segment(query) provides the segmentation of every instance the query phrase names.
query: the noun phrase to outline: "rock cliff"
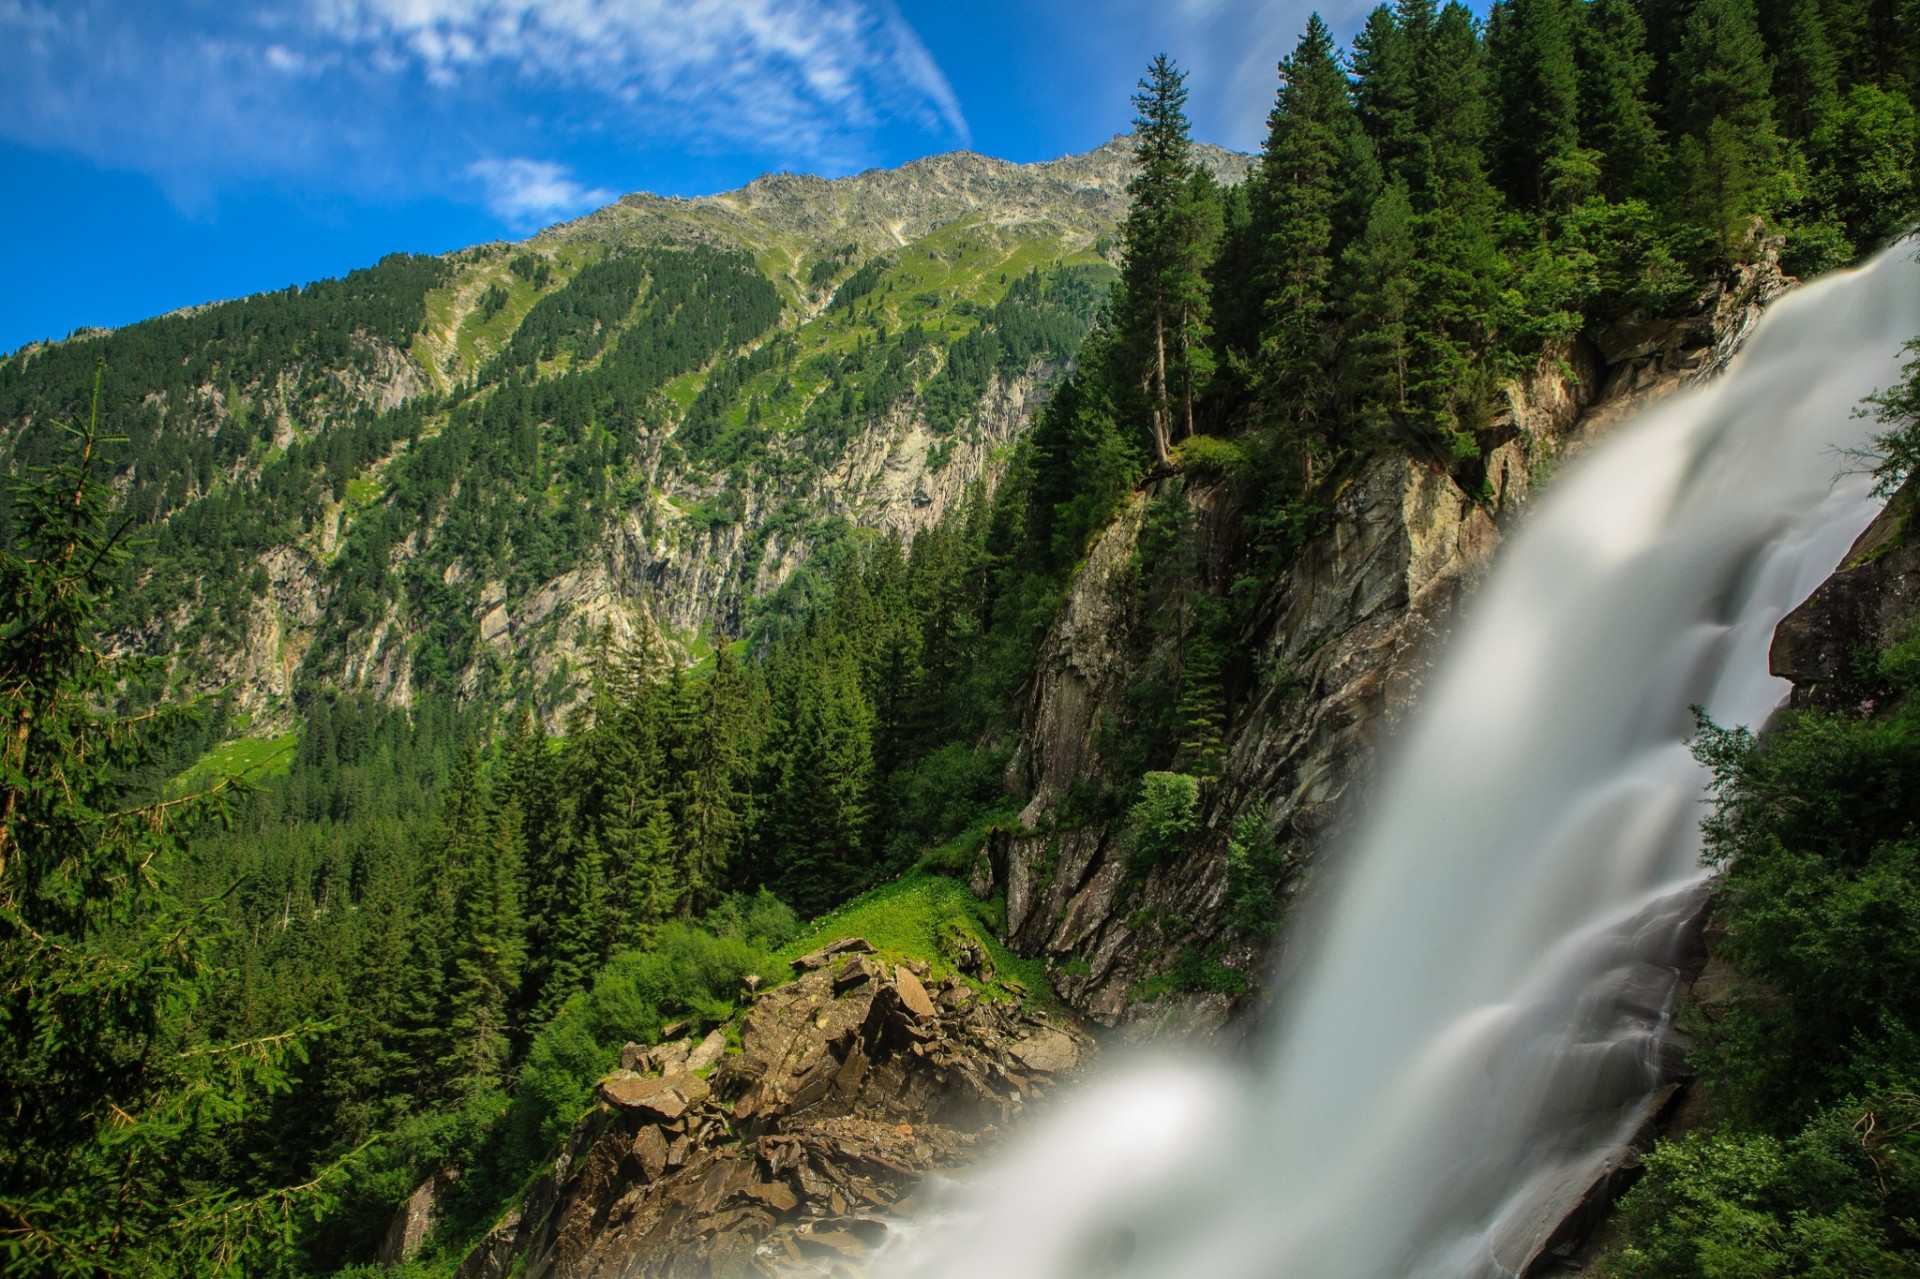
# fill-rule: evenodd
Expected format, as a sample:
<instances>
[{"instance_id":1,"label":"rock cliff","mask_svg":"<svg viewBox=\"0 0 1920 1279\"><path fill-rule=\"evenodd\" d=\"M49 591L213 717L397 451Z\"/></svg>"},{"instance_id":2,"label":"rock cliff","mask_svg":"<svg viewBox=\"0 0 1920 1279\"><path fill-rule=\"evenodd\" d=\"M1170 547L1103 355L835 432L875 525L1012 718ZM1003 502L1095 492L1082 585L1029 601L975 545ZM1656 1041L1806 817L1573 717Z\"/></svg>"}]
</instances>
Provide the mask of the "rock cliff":
<instances>
[{"instance_id":1,"label":"rock cliff","mask_svg":"<svg viewBox=\"0 0 1920 1279\"><path fill-rule=\"evenodd\" d=\"M1724 368L1765 304L1792 284L1769 259L1713 282L1688 316L1622 324L1550 355L1508 389L1506 412L1482 437L1497 441L1468 480L1485 476L1479 492L1468 492L1460 476L1398 455L1375 458L1337 494L1327 526L1264 591L1232 643L1250 673L1230 694L1222 765L1201 787L1194 831L1181 857L1142 876L1130 866L1125 817L1088 818L1075 808L1076 787L1114 778L1121 749L1110 726L1122 720L1129 690L1167 656L1133 568L1151 505L1181 487L1194 524L1204 590L1221 595L1244 569L1247 543L1232 483L1198 476L1163 475L1137 495L1090 551L1046 642L1009 782L1030 797L1017 830L995 844L987 889L1005 890L1011 943L1025 954L1047 957L1062 997L1096 1021L1142 1033L1182 1033L1221 1027L1240 996L1233 974L1258 979L1268 939L1236 933L1228 921L1229 837L1244 814L1257 814L1275 838L1287 896L1304 889L1313 857L1349 823L1365 802L1359 788L1395 722L1415 700L1433 655L1515 519L1555 464L1635 410Z\"/></svg>"},{"instance_id":2,"label":"rock cliff","mask_svg":"<svg viewBox=\"0 0 1920 1279\"><path fill-rule=\"evenodd\" d=\"M857 1262L882 1241L926 1174L970 1162L1000 1131L1082 1066L1092 1044L1071 1021L985 997L958 973L924 984L925 966L885 963L864 940L849 937L797 961L798 978L760 995L738 1026L739 1050L731 1051L726 1031L649 1048L629 1044L621 1068L600 1084L600 1106L579 1124L553 1168L480 1242L459 1268L460 1279L635 1279L764 1275ZM395 1223L403 1233L411 1205Z\"/></svg>"}]
</instances>

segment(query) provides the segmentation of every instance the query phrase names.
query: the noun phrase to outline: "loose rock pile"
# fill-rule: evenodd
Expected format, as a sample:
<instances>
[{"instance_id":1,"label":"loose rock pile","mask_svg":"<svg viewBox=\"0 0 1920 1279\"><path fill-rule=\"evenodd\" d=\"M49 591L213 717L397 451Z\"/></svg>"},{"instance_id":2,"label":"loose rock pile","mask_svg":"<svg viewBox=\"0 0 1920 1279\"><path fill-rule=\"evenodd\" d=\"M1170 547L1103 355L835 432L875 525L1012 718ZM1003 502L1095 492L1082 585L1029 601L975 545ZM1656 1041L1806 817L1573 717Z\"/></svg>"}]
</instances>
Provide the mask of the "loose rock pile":
<instances>
[{"instance_id":1,"label":"loose rock pile","mask_svg":"<svg viewBox=\"0 0 1920 1279\"><path fill-rule=\"evenodd\" d=\"M1003 1126L1086 1060L1091 1044L1079 1030L1013 1004L984 999L958 976L927 985L924 966L887 964L861 939L849 939L796 961L797 980L761 994L740 1027L740 1052L728 1054L725 1031L650 1048L629 1044L619 1070L600 1084L601 1110L582 1121L552 1173L482 1241L460 1269L461 1279L501 1279L522 1262L528 1279L667 1279L808 1273L860 1275L859 1259L883 1240L919 1180L931 1171L966 1164Z\"/></svg>"}]
</instances>

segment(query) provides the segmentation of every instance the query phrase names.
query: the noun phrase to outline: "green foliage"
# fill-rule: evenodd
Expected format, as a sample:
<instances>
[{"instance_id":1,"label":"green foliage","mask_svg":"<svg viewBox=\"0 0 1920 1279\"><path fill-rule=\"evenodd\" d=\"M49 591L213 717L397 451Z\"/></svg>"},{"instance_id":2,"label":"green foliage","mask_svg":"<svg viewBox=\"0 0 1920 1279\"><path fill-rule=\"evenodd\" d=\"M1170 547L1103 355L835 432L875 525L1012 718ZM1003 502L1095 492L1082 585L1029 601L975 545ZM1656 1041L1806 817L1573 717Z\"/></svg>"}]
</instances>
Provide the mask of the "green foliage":
<instances>
[{"instance_id":1,"label":"green foliage","mask_svg":"<svg viewBox=\"0 0 1920 1279\"><path fill-rule=\"evenodd\" d=\"M1281 921L1284 905L1279 893L1280 881L1289 866L1277 845L1272 829L1263 812L1248 812L1237 821L1227 844L1227 898L1230 926L1245 936L1263 940L1271 936Z\"/></svg>"},{"instance_id":2,"label":"green foliage","mask_svg":"<svg viewBox=\"0 0 1920 1279\"><path fill-rule=\"evenodd\" d=\"M1874 468L1879 496L1888 497L1920 466L1920 337L1904 348L1913 357L1903 366L1904 380L1867 398L1863 410L1874 414L1879 425L1888 428L1875 436L1874 442L1878 455Z\"/></svg>"},{"instance_id":3,"label":"green foliage","mask_svg":"<svg viewBox=\"0 0 1920 1279\"><path fill-rule=\"evenodd\" d=\"M1178 855L1196 822L1199 797L1199 780L1186 774L1167 772L1149 772L1142 778L1139 799L1128 812L1127 819L1131 846L1129 864L1133 874L1143 875Z\"/></svg>"},{"instance_id":4,"label":"green foliage","mask_svg":"<svg viewBox=\"0 0 1920 1279\"><path fill-rule=\"evenodd\" d=\"M1719 913L1727 928L1720 954L1739 970L1730 999L1700 1019L1697 1061L1722 1119L1716 1128L1661 1142L1644 1160L1647 1174L1621 1204L1621 1241L1603 1262L1602 1273L1635 1279L1707 1279L1714 1276L1904 1276L1920 1271L1920 1009L1910 977L1920 959L1920 845L1913 836L1920 813L1920 705L1920 639L1909 638L1866 666L1859 677L1884 708L1876 715L1814 709L1793 712L1763 739L1703 722L1695 753L1713 770L1715 808L1704 824L1707 862L1720 870Z\"/></svg>"},{"instance_id":5,"label":"green foliage","mask_svg":"<svg viewBox=\"0 0 1920 1279\"><path fill-rule=\"evenodd\" d=\"M1115 304L1116 334L1133 367L1144 372L1145 396L1135 411L1147 429L1156 460L1166 462L1173 442L1195 432L1196 406L1214 369L1207 269L1222 228L1218 193L1191 157L1185 77L1163 53L1153 61L1134 98L1136 175L1129 181L1130 208L1122 230L1126 261Z\"/></svg>"},{"instance_id":6,"label":"green foliage","mask_svg":"<svg viewBox=\"0 0 1920 1279\"><path fill-rule=\"evenodd\" d=\"M100 607L124 553L108 530L111 490L98 473L98 385L93 410L65 453L16 486L12 544L0 554L0 880L0 1169L0 1253L9 1276L259 1272L282 1262L296 1204L308 1206L319 1183L283 1191L225 1166L222 1149L251 1106L284 1088L304 1046L298 1029L233 1042L209 1037L201 1012L223 979L212 958L210 912L183 903L173 884L183 830L217 813L219 799L205 790L168 800L142 794L128 783L192 707L172 704L135 717L105 709L145 662L105 652L94 635Z\"/></svg>"},{"instance_id":7,"label":"green foliage","mask_svg":"<svg viewBox=\"0 0 1920 1279\"><path fill-rule=\"evenodd\" d=\"M936 980L952 973L958 944L966 944L985 950L993 975L986 983L973 982L993 998L1010 998L1029 994L1044 1004L1049 1001L1043 962L1016 957L997 940L989 905L980 901L953 879L934 875L909 875L867 893L813 923L779 953L784 962L846 937L866 938L887 961L928 963Z\"/></svg>"}]
</instances>

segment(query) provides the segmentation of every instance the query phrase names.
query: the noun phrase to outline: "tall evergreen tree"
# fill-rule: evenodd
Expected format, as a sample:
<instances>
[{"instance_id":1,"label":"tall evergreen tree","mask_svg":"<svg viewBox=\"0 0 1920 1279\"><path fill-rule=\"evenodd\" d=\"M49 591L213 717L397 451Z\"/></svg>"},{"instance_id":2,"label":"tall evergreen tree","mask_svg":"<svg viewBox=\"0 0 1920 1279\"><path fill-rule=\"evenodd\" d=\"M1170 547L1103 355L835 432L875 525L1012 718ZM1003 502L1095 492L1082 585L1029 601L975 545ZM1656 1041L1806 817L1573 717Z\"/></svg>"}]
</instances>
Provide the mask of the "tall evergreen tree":
<instances>
[{"instance_id":1,"label":"tall evergreen tree","mask_svg":"<svg viewBox=\"0 0 1920 1279\"><path fill-rule=\"evenodd\" d=\"M1771 75L1752 0L1699 0L1688 13L1674 61L1671 113L1681 200L1691 222L1704 235L1711 251L1725 255L1744 236L1749 218L1761 211L1761 184L1776 164L1779 149L1771 90Z\"/></svg>"},{"instance_id":2,"label":"tall evergreen tree","mask_svg":"<svg viewBox=\"0 0 1920 1279\"><path fill-rule=\"evenodd\" d=\"M1551 175L1580 144L1578 123L1580 96L1571 5L1579 0L1500 0L1490 15L1489 43L1501 104L1497 145L1499 179L1504 190L1516 204L1538 208L1546 205Z\"/></svg>"},{"instance_id":3,"label":"tall evergreen tree","mask_svg":"<svg viewBox=\"0 0 1920 1279\"><path fill-rule=\"evenodd\" d=\"M1357 113L1374 144L1384 173L1411 189L1424 185L1429 164L1428 141L1418 119L1420 49L1426 33L1423 28L1417 38L1407 30L1393 8L1383 3L1370 12L1362 32L1355 38L1353 59L1354 91ZM1430 21L1430 8L1419 10L1415 16Z\"/></svg>"},{"instance_id":4,"label":"tall evergreen tree","mask_svg":"<svg viewBox=\"0 0 1920 1279\"><path fill-rule=\"evenodd\" d=\"M681 900L682 914L703 911L716 904L728 889L730 869L750 823L750 786L759 736L754 692L730 646L717 649L712 670L704 679L687 681L679 690L674 760L675 792L673 798L676 837L686 890Z\"/></svg>"},{"instance_id":5,"label":"tall evergreen tree","mask_svg":"<svg viewBox=\"0 0 1920 1279\"><path fill-rule=\"evenodd\" d=\"M1155 456L1164 463L1176 438L1193 432L1196 403L1212 370L1210 308L1206 274L1220 234L1218 193L1192 159L1184 75L1164 54L1155 57L1134 99L1137 115L1133 134L1137 172L1129 184L1130 210L1121 230L1127 256L1116 310L1126 342L1143 371L1142 397Z\"/></svg>"},{"instance_id":6,"label":"tall evergreen tree","mask_svg":"<svg viewBox=\"0 0 1920 1279\"><path fill-rule=\"evenodd\" d=\"M1837 57L1829 37L1820 0L1775 0L1767 9L1767 33L1772 37L1773 65L1772 86L1784 135L1802 141L1813 134L1828 111L1837 103L1839 82Z\"/></svg>"},{"instance_id":7,"label":"tall evergreen tree","mask_svg":"<svg viewBox=\"0 0 1920 1279\"><path fill-rule=\"evenodd\" d=\"M1259 276L1265 301L1257 388L1273 415L1289 423L1319 421L1329 410L1333 396L1332 366L1338 335L1329 292L1340 250L1338 213L1345 189L1360 176L1344 167L1354 152L1358 126L1329 30L1315 13L1295 50L1280 64L1281 81L1256 182L1253 219L1260 238Z\"/></svg>"},{"instance_id":8,"label":"tall evergreen tree","mask_svg":"<svg viewBox=\"0 0 1920 1279\"><path fill-rule=\"evenodd\" d=\"M783 662L776 700L776 733L768 748L772 775L765 832L779 892L803 914L815 914L857 891L869 876L869 840L875 778L872 750L873 713L860 685L857 663L844 645L819 641Z\"/></svg>"},{"instance_id":9,"label":"tall evergreen tree","mask_svg":"<svg viewBox=\"0 0 1920 1279\"><path fill-rule=\"evenodd\" d=\"M1340 354L1339 385L1343 410L1361 431L1377 439L1407 413L1415 259L1414 216L1405 188L1396 181L1389 183L1375 203L1364 232L1343 254L1340 292L1347 335Z\"/></svg>"},{"instance_id":10,"label":"tall evergreen tree","mask_svg":"<svg viewBox=\"0 0 1920 1279\"><path fill-rule=\"evenodd\" d=\"M94 636L97 617L126 556L107 526L112 491L99 475L98 376L92 417L72 434L71 451L17 488L9 540L0 553L0 1098L0 1268L17 1277L259 1272L277 1265L291 1195L247 1196L242 1185L210 1183L207 1153L222 1149L246 1106L287 1083L286 1067L302 1036L283 1033L238 1043L207 1042L198 1015L224 985L208 951L208 912L190 910L177 898L170 877L181 861L181 834L218 805L205 793L170 799L151 796L136 781L190 714L177 704L125 718L109 709L126 684L153 676L152 663L109 653Z\"/></svg>"},{"instance_id":11,"label":"tall evergreen tree","mask_svg":"<svg viewBox=\"0 0 1920 1279\"><path fill-rule=\"evenodd\" d=\"M1440 11L1421 50L1421 119L1432 147L1426 190L1411 192L1416 214L1415 323L1410 330L1407 398L1414 428L1444 454L1464 455L1475 447L1471 436L1485 397L1492 392L1492 375L1485 359L1493 347L1493 316L1503 267L1492 229L1499 200L1486 175L1485 148L1488 123L1484 54L1472 14L1454 1Z\"/></svg>"},{"instance_id":12,"label":"tall evergreen tree","mask_svg":"<svg viewBox=\"0 0 1920 1279\"><path fill-rule=\"evenodd\" d=\"M1580 138L1583 148L1599 153L1602 193L1615 201L1650 195L1664 163L1664 147L1649 100L1653 60L1646 47L1645 24L1633 0L1589 0L1576 6L1576 49L1580 80Z\"/></svg>"},{"instance_id":13,"label":"tall evergreen tree","mask_svg":"<svg viewBox=\"0 0 1920 1279\"><path fill-rule=\"evenodd\" d=\"M516 804L493 809L491 803L468 833L460 871L449 1017L450 1058L449 1071L455 1087L465 1093L498 1086L504 1076L510 1050L512 1004L519 990L525 956L524 869L521 814Z\"/></svg>"}]
</instances>

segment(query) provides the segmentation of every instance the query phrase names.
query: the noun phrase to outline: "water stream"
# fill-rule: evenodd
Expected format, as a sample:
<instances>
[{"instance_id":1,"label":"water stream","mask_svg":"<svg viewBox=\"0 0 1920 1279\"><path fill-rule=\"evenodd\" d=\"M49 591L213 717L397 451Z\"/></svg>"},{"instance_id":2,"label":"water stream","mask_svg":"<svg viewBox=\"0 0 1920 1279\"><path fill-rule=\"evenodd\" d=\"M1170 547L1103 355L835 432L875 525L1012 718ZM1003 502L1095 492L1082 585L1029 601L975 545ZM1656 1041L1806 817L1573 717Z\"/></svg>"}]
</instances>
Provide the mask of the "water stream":
<instances>
[{"instance_id":1,"label":"water stream","mask_svg":"<svg viewBox=\"0 0 1920 1279\"><path fill-rule=\"evenodd\" d=\"M1842 450L1863 445L1875 427L1853 413L1862 396L1898 377L1900 345L1920 331L1920 268L1908 243L1858 271L1823 279L1772 306L1724 377L1648 411L1567 469L1502 554L1382 776L1363 826L1335 855L1306 930L1305 959L1285 984L1269 1037L1249 1067L1174 1057L1117 1066L1075 1094L999 1159L955 1184L876 1261L875 1272L904 1279L1252 1279L1387 1279L1514 1275L1642 1115L1661 1078L1677 948L1702 892L1698 828L1705 775L1686 747L1696 704L1721 724L1760 724L1787 691L1766 669L1773 626L1830 573L1876 511L1865 476L1843 474Z\"/></svg>"}]
</instances>

